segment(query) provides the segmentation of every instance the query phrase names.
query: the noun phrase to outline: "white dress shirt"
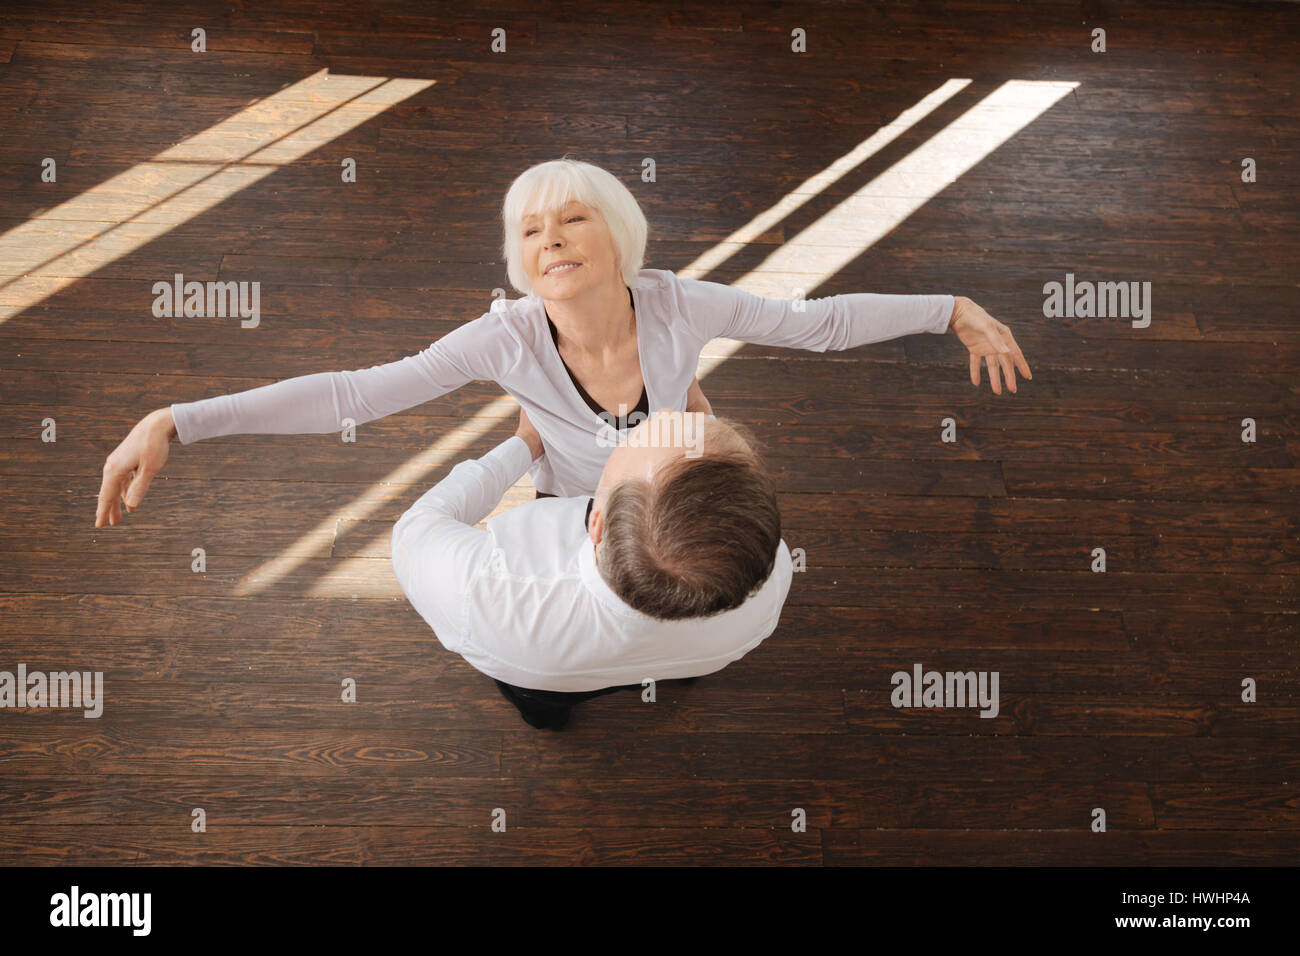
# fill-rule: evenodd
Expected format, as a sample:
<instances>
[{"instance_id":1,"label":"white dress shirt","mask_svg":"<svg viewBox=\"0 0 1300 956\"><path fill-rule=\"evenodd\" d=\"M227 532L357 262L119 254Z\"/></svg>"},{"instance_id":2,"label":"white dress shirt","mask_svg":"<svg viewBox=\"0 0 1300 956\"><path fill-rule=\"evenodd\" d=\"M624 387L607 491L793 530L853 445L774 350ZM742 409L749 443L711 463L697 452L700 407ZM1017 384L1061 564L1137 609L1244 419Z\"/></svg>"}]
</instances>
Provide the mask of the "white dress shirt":
<instances>
[{"instance_id":1,"label":"white dress shirt","mask_svg":"<svg viewBox=\"0 0 1300 956\"><path fill-rule=\"evenodd\" d=\"M764 584L739 607L705 618L663 621L648 617L619 598L600 575L587 528L589 497L547 498L528 502L489 520L484 531L475 528L531 465L528 444L514 435L481 458L458 462L448 476L420 497L395 525L391 541L395 574L409 600L445 646L485 674L520 687L558 691L581 691L712 673L745 655L774 631L793 578L791 556L784 540L780 541L773 570Z\"/></svg>"},{"instance_id":2,"label":"white dress shirt","mask_svg":"<svg viewBox=\"0 0 1300 956\"><path fill-rule=\"evenodd\" d=\"M495 381L521 404L549 452L527 467L537 490L561 496L594 495L606 459L621 435L581 398L555 347L541 298L532 295L507 301L449 333L418 354L361 370L314 373L235 393L170 406L182 444L220 435L259 433L290 434L339 432L347 418L359 425L439 397L471 381ZM652 413L661 408L684 411L703 345L715 338L817 351L840 350L920 332L945 333L953 312L954 296L852 293L802 301L763 298L721 283L680 278L668 270L643 269L632 292L642 376ZM625 410L608 409L620 418Z\"/></svg>"}]
</instances>

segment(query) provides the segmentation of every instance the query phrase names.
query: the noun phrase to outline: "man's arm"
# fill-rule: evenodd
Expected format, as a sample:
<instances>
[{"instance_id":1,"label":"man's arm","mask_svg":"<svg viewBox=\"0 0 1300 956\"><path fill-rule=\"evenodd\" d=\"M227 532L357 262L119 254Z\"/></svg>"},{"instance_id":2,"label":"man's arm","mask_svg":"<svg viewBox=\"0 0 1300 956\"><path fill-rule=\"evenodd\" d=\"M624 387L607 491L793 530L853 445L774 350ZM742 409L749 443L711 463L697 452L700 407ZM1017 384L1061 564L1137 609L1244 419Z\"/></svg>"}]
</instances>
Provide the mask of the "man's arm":
<instances>
[{"instance_id":1,"label":"man's arm","mask_svg":"<svg viewBox=\"0 0 1300 956\"><path fill-rule=\"evenodd\" d=\"M467 633L466 601L474 576L492 560L491 535L474 527L499 503L506 490L525 473L534 458L526 440L515 435L480 458L458 462L449 475L419 498L395 524L392 536L392 559L396 577L410 602L433 629L442 644L456 653Z\"/></svg>"}]
</instances>

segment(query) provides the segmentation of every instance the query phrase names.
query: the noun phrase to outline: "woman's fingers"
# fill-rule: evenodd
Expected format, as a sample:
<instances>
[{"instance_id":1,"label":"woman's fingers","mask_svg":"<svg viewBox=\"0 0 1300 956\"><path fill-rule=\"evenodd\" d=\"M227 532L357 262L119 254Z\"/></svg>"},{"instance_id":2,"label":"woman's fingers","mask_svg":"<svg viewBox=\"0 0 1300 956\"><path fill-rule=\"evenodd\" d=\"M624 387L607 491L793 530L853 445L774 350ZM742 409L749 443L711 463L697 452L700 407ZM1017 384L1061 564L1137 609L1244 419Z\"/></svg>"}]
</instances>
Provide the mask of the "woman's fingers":
<instances>
[{"instance_id":1,"label":"woman's fingers","mask_svg":"<svg viewBox=\"0 0 1300 956\"><path fill-rule=\"evenodd\" d=\"M105 465L97 507L95 527L112 526L121 523L124 504L128 513L137 509L156 471L148 471L142 466L130 468L110 462Z\"/></svg>"},{"instance_id":2,"label":"woman's fingers","mask_svg":"<svg viewBox=\"0 0 1300 956\"><path fill-rule=\"evenodd\" d=\"M980 358L984 359L988 369L991 387L995 394L1001 394L1003 379L1012 393L1017 391L1017 369L1028 379L1033 377L1022 352L1008 327L994 320L989 328L982 330L982 338L978 337L969 345L971 352L971 376L973 384L978 385L980 374Z\"/></svg>"},{"instance_id":3,"label":"woman's fingers","mask_svg":"<svg viewBox=\"0 0 1300 956\"><path fill-rule=\"evenodd\" d=\"M121 476L116 468L106 465L103 476L97 507L95 527L103 527L105 523L116 524L119 519L115 519L116 506L118 501L121 487Z\"/></svg>"},{"instance_id":4,"label":"woman's fingers","mask_svg":"<svg viewBox=\"0 0 1300 956\"><path fill-rule=\"evenodd\" d=\"M119 506L118 489L114 489L108 493L109 497L100 507L96 521L96 527L111 526L118 524L121 520Z\"/></svg>"},{"instance_id":5,"label":"woman's fingers","mask_svg":"<svg viewBox=\"0 0 1300 956\"><path fill-rule=\"evenodd\" d=\"M127 509L132 512L138 508L155 474L142 468L135 471L125 493L124 498Z\"/></svg>"},{"instance_id":6,"label":"woman's fingers","mask_svg":"<svg viewBox=\"0 0 1300 956\"><path fill-rule=\"evenodd\" d=\"M108 486L108 477L106 472L101 483L101 487L97 501L97 505L95 517L95 528L102 527L107 515L107 509L106 505L107 497L110 493Z\"/></svg>"},{"instance_id":7,"label":"woman's fingers","mask_svg":"<svg viewBox=\"0 0 1300 956\"><path fill-rule=\"evenodd\" d=\"M131 477L131 473L119 476L115 491L112 507L112 524L119 524L123 519L123 498L130 483Z\"/></svg>"},{"instance_id":8,"label":"woman's fingers","mask_svg":"<svg viewBox=\"0 0 1300 956\"><path fill-rule=\"evenodd\" d=\"M1008 386L1013 393L1016 389L1014 373L1010 357L1010 349L1003 339L1000 327L996 325L987 332L986 337L994 350L991 359L996 357L998 365L994 365L990 362L990 370L1000 368L1003 376L1005 376ZM995 387L995 393L1001 390Z\"/></svg>"},{"instance_id":9,"label":"woman's fingers","mask_svg":"<svg viewBox=\"0 0 1300 956\"><path fill-rule=\"evenodd\" d=\"M1010 354L1022 375L1028 379L1032 379L1032 375L1023 353L1015 339L1013 334L1009 328L1002 326L1002 330L1010 347Z\"/></svg>"},{"instance_id":10,"label":"woman's fingers","mask_svg":"<svg viewBox=\"0 0 1300 956\"><path fill-rule=\"evenodd\" d=\"M999 371L999 364L993 355L988 355L986 359L990 381L994 394L1001 394L1001 381Z\"/></svg>"},{"instance_id":11,"label":"woman's fingers","mask_svg":"<svg viewBox=\"0 0 1300 956\"><path fill-rule=\"evenodd\" d=\"M1017 388L1014 365L1010 356L1006 354L1000 354L998 356L1002 369L1004 379L1011 392L1016 392Z\"/></svg>"}]
</instances>

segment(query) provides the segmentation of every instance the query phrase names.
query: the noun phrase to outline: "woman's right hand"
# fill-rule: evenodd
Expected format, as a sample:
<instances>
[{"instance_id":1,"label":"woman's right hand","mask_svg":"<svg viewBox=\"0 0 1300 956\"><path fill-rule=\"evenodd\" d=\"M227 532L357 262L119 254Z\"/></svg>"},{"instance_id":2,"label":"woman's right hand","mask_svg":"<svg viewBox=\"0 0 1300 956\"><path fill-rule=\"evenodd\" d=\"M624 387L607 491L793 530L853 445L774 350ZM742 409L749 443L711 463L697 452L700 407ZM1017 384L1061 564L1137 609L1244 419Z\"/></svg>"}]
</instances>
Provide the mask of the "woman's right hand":
<instances>
[{"instance_id":1,"label":"woman's right hand","mask_svg":"<svg viewBox=\"0 0 1300 956\"><path fill-rule=\"evenodd\" d=\"M121 523L122 518L121 508L124 500L128 512L133 511L139 506L150 483L166 462L170 442L177 434L170 406L151 413L137 423L128 435L108 457L103 469L103 479L99 495L95 528Z\"/></svg>"}]
</instances>

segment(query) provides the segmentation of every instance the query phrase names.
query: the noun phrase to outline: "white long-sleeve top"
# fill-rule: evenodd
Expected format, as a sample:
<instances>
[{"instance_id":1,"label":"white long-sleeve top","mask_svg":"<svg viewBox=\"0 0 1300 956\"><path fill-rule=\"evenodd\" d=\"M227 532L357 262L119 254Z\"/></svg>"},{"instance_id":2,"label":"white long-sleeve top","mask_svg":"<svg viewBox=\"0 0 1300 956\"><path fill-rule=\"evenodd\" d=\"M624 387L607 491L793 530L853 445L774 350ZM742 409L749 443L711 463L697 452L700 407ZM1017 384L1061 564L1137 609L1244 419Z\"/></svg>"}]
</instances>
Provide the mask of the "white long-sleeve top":
<instances>
[{"instance_id":1,"label":"white long-sleeve top","mask_svg":"<svg viewBox=\"0 0 1300 956\"><path fill-rule=\"evenodd\" d=\"M518 401L539 433L547 453L528 468L537 490L560 496L593 495L609 453L619 442L619 433L581 398L554 345L541 298L532 295L501 304L439 339L423 351L400 360L363 369L309 374L236 393L171 406L179 440L185 444L220 435L323 433L341 430L348 417L359 425L437 398L471 381L494 381ZM920 332L945 333L954 308L954 296L851 293L806 300L799 312L793 300L768 299L716 282L680 278L668 270L643 269L632 292L641 367L651 412L664 407L683 412L702 348L713 338L817 351L840 350Z\"/></svg>"},{"instance_id":2,"label":"white long-sleeve top","mask_svg":"<svg viewBox=\"0 0 1300 956\"><path fill-rule=\"evenodd\" d=\"M489 520L484 531L475 528L530 466L531 454L524 439L514 435L480 458L462 461L403 514L392 530L392 558L395 575L409 600L445 647L485 674L517 686L553 691L583 691L713 673L746 654L774 632L791 585L793 567L786 541L780 540L772 574L741 606L704 618L662 621L649 617L621 600L600 575L587 526L589 497L546 498L528 502Z\"/></svg>"}]
</instances>

